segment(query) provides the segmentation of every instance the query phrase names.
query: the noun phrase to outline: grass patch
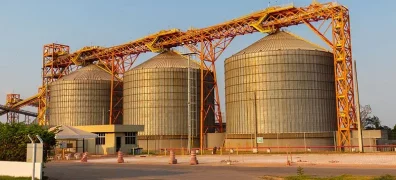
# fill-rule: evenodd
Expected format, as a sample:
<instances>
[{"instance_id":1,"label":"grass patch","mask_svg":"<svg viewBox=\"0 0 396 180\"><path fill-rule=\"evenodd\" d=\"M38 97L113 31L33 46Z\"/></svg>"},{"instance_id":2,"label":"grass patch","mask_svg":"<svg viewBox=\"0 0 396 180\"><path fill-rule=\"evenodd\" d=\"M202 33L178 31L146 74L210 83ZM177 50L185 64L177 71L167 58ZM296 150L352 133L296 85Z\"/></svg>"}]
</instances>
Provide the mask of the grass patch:
<instances>
[{"instance_id":1,"label":"grass patch","mask_svg":"<svg viewBox=\"0 0 396 180\"><path fill-rule=\"evenodd\" d=\"M339 176L321 177L307 175L304 173L304 169L302 167L298 167L297 170L297 175L295 176L280 177L266 176L262 177L262 179L269 180L396 180L396 176L389 175L377 176L378 177L370 176L363 176L343 175Z\"/></svg>"},{"instance_id":2,"label":"grass patch","mask_svg":"<svg viewBox=\"0 0 396 180\"><path fill-rule=\"evenodd\" d=\"M396 177L391 175L383 175L383 176L372 178L372 180L396 180Z\"/></svg>"},{"instance_id":3,"label":"grass patch","mask_svg":"<svg viewBox=\"0 0 396 180\"><path fill-rule=\"evenodd\" d=\"M304 175L300 176L292 176L286 177L283 179L288 180L371 180L371 178L370 177L360 176L343 175L339 176L323 177L316 177L307 175Z\"/></svg>"},{"instance_id":4,"label":"grass patch","mask_svg":"<svg viewBox=\"0 0 396 180\"><path fill-rule=\"evenodd\" d=\"M267 180L396 180L396 176L386 175L376 177L368 176L362 176L344 175L339 176L323 177L318 177L306 175L301 175L303 176L296 176L280 177L266 176L262 177L262 179Z\"/></svg>"},{"instance_id":5,"label":"grass patch","mask_svg":"<svg viewBox=\"0 0 396 180\"><path fill-rule=\"evenodd\" d=\"M18 177L4 176L0 176L0 180L31 180L31 177Z\"/></svg>"},{"instance_id":6,"label":"grass patch","mask_svg":"<svg viewBox=\"0 0 396 180\"><path fill-rule=\"evenodd\" d=\"M303 176L293 176L285 177L284 180L396 180L396 176L386 175L376 177L364 176L342 175L340 176L322 177L318 177L306 175L301 175Z\"/></svg>"}]
</instances>

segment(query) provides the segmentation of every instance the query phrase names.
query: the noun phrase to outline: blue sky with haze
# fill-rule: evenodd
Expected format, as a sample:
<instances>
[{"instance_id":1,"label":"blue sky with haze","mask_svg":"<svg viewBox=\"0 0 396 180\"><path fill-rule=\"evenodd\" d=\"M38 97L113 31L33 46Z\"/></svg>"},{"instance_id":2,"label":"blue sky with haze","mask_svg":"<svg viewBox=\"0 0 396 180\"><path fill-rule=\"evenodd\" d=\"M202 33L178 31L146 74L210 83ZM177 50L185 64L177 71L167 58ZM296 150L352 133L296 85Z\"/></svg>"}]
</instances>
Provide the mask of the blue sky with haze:
<instances>
[{"instance_id":1,"label":"blue sky with haze","mask_svg":"<svg viewBox=\"0 0 396 180\"><path fill-rule=\"evenodd\" d=\"M106 1L102 0L70 0L66 1L40 0L35 1L23 0L0 0L0 76L1 80L0 91L0 104L4 104L6 94L11 92L19 93L25 98L36 93L41 81L42 44L55 42L69 45L73 51L88 45L111 46L130 41L163 29L177 28L185 30L192 26L197 28L212 25L244 15L268 7L268 0L227 1L223 0L214 1L210 0L191 1L181 0L162 1L148 0L143 1L125 0ZM396 37L394 33L396 29L395 11L396 1L389 0L373 1L358 1L338 0L350 9L352 36L353 58L357 60L358 66L361 104L371 104L373 114L378 115L385 125L392 126L396 123L395 113L396 101L396 74L395 47ZM262 37L262 34L256 33L255 34L237 37L217 62L221 100L224 109L224 59L228 57ZM316 35L304 26L287 28L292 32L323 46L327 47ZM308 5L312 0L271 0L273 4L278 4L292 2L299 6ZM139 57L136 65L156 54L148 53ZM5 116L1 116L0 120L5 120Z\"/></svg>"}]
</instances>

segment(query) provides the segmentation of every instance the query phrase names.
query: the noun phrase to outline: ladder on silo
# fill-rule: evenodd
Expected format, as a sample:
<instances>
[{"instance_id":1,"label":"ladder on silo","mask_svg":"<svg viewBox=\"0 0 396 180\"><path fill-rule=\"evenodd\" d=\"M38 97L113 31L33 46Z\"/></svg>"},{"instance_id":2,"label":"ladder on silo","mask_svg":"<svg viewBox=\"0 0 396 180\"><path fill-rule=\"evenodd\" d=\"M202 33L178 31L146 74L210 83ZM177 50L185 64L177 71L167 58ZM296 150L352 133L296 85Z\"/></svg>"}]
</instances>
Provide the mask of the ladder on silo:
<instances>
[{"instance_id":1,"label":"ladder on silo","mask_svg":"<svg viewBox=\"0 0 396 180\"><path fill-rule=\"evenodd\" d=\"M197 86L197 73L197 69L194 68L190 65L197 62L192 62L195 60L192 60L191 55L193 54L189 54L188 57L188 89L188 119L188 125L189 123L188 130L188 135L189 133L188 140L188 148L190 151L193 146L194 148L194 141L198 136L198 123L197 118L198 120L197 107L197 102L198 98L197 93L198 93Z\"/></svg>"},{"instance_id":2,"label":"ladder on silo","mask_svg":"<svg viewBox=\"0 0 396 180\"><path fill-rule=\"evenodd\" d=\"M197 112L198 106L198 98L197 94L199 93L197 85L198 83L197 75L199 70L191 68L190 69L190 91L191 103L190 101L191 107L190 105L191 111L190 109L191 114L192 134L192 143L194 142L193 139L198 137L198 110ZM194 63L196 62L191 62Z\"/></svg>"}]
</instances>

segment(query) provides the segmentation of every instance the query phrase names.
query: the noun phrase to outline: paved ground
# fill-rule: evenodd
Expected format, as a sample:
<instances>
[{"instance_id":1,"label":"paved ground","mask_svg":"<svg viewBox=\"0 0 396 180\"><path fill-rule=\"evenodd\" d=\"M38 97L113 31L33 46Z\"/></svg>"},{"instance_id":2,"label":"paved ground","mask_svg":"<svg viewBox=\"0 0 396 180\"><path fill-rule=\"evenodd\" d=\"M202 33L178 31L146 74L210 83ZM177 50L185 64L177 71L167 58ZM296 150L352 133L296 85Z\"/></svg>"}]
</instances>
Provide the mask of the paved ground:
<instances>
[{"instance_id":1,"label":"paved ground","mask_svg":"<svg viewBox=\"0 0 396 180\"><path fill-rule=\"evenodd\" d=\"M50 177L50 179L65 180L73 179L112 180L136 179L157 180L174 179L203 180L215 180L226 179L230 180L235 179L242 179L246 180L251 179L259 179L259 177L266 175L282 176L289 175L295 175L296 173L297 166L287 167L286 166L276 167L263 166L259 167L250 167L227 165L218 166L202 165L189 166L184 164L172 165L159 165L137 164L125 163L127 164L105 163L86 163L64 162L51 162L46 165L45 171L45 175ZM326 167L312 167L306 166L304 170L306 174L324 176L348 174L361 175L378 175L389 174L396 175L396 171L395 168L378 168Z\"/></svg>"},{"instance_id":2,"label":"paved ground","mask_svg":"<svg viewBox=\"0 0 396 180\"><path fill-rule=\"evenodd\" d=\"M125 164L116 164L116 157L104 157L98 158L90 157L87 163L81 163L78 161L49 162L45 170L45 174L51 178L60 180L67 179L139 179L192 179L203 179L208 180L213 179L217 180L222 179L257 179L262 176L269 175L280 176L295 175L297 167L301 166L307 174L314 175L324 176L348 174L359 175L380 175L389 174L396 175L396 153L390 153L340 154L293 154L292 167L286 166L287 155L283 154L235 155L209 155L197 156L200 164L196 166L189 166L189 156L176 156L178 163L177 165L168 165L169 156L124 156ZM233 162L231 166L226 164L227 159Z\"/></svg>"},{"instance_id":3,"label":"paved ground","mask_svg":"<svg viewBox=\"0 0 396 180\"><path fill-rule=\"evenodd\" d=\"M391 166L396 167L396 152L386 153L344 154L293 154L292 157L293 162L298 165L317 165L321 166L324 165L328 166L337 165L347 165L370 166L374 165L379 166ZM286 154L264 154L254 155L250 154L240 155L224 155L208 155L198 156L199 160L202 164L221 165L220 161L229 160L236 161L238 165L265 164L278 164L282 165L286 164L287 156ZM138 157L140 156L133 157L129 156L124 158L126 162L134 164L167 164L169 156L158 156ZM115 162L116 157L111 157L109 158L91 159L90 162L99 163L110 163ZM189 156L184 156L178 155L176 157L180 163L185 163L189 162Z\"/></svg>"}]
</instances>

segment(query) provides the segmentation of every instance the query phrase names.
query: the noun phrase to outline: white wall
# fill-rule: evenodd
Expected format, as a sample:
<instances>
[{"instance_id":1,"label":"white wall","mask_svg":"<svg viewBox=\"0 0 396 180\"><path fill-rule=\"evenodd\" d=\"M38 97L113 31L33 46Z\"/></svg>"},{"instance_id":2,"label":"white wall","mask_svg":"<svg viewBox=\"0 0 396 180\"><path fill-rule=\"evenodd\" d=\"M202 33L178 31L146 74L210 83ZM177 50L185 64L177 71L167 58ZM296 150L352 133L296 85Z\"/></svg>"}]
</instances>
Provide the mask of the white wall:
<instances>
[{"instance_id":1,"label":"white wall","mask_svg":"<svg viewBox=\"0 0 396 180\"><path fill-rule=\"evenodd\" d=\"M30 177L32 176L32 172L33 164L30 162L20 162L4 161L0 161L0 176L4 176L23 177ZM35 177L39 179L41 177L42 171L42 163L35 163Z\"/></svg>"}]
</instances>

